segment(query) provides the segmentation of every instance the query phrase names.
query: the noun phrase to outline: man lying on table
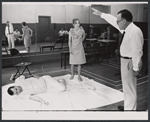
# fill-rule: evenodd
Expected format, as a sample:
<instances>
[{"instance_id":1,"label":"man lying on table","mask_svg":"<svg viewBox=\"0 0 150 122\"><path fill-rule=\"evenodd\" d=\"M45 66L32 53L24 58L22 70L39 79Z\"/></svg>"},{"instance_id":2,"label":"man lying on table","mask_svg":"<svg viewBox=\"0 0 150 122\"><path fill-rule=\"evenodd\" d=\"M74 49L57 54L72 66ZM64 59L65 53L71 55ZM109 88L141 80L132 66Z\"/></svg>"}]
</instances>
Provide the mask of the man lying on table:
<instances>
[{"instance_id":1,"label":"man lying on table","mask_svg":"<svg viewBox=\"0 0 150 122\"><path fill-rule=\"evenodd\" d=\"M53 90L54 89L56 91L61 91L77 89L88 89L95 90L95 87L92 86L88 84L83 84L71 85L67 85L65 80L64 79L56 80L51 77L52 76L46 75L45 75L41 77L34 75L34 77L29 78L25 79L25 76L22 75L15 80L15 84L16 85L9 87L7 91L9 95L17 95L19 98L24 99L30 99L41 103L42 104L49 105L49 103L45 101L41 98L38 96L36 96L37 94L42 93Z\"/></svg>"}]
</instances>

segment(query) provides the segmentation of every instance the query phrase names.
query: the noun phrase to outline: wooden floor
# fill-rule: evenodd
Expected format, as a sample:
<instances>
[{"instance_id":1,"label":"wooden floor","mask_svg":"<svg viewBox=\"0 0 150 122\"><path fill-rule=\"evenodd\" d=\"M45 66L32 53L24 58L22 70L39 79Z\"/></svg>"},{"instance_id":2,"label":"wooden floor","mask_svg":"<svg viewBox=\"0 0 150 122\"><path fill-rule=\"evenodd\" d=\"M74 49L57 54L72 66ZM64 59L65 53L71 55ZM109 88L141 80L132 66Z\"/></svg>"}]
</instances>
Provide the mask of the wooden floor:
<instances>
[{"instance_id":1,"label":"wooden floor","mask_svg":"<svg viewBox=\"0 0 150 122\"><path fill-rule=\"evenodd\" d=\"M109 59L109 64L108 62L104 62L100 64L96 63L96 62L92 64L92 67L90 64L86 64L82 66L82 70L81 75L82 75L89 78L94 80L95 81L110 87L118 90L122 91L122 86L121 79L120 75L114 76L114 75L119 69L119 65L114 57L113 59ZM31 72L34 74L41 76L47 74L53 76L51 77L59 76L67 74L70 74L70 67L68 64L66 69L61 68L60 63L60 61L56 62L46 63L44 64L32 65L29 67ZM138 77L137 87L138 101L137 107L137 111L144 111L148 109L148 75L143 73L142 75ZM12 74L16 72L16 69L14 68L5 68L3 69L2 70L2 86L11 83L15 82L10 80L9 80ZM123 101L120 101L120 102L110 105L97 108L90 109L89 111L110 111L114 111L119 110L116 108L120 105L123 105ZM143 70L147 68L147 62L148 61L144 60ZM26 72L25 75L28 75Z\"/></svg>"}]
</instances>

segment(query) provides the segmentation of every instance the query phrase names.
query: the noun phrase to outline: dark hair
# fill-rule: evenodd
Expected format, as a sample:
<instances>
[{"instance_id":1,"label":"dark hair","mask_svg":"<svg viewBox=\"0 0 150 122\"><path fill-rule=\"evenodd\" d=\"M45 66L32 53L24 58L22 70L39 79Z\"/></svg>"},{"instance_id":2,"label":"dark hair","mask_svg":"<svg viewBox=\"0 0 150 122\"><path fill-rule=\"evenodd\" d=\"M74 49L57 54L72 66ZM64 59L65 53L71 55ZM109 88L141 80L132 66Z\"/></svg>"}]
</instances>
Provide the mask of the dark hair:
<instances>
[{"instance_id":1,"label":"dark hair","mask_svg":"<svg viewBox=\"0 0 150 122\"><path fill-rule=\"evenodd\" d=\"M73 20L73 24L77 23L75 22L78 21L80 22L78 18L74 18Z\"/></svg>"},{"instance_id":2,"label":"dark hair","mask_svg":"<svg viewBox=\"0 0 150 122\"><path fill-rule=\"evenodd\" d=\"M14 88L14 86L10 86L12 87L9 87L7 91L9 95L14 95L14 92L10 89Z\"/></svg>"},{"instance_id":3,"label":"dark hair","mask_svg":"<svg viewBox=\"0 0 150 122\"><path fill-rule=\"evenodd\" d=\"M132 22L133 17L131 12L125 9L120 11L116 14L121 14L121 17L125 19L129 22Z\"/></svg>"},{"instance_id":4,"label":"dark hair","mask_svg":"<svg viewBox=\"0 0 150 122\"><path fill-rule=\"evenodd\" d=\"M26 22L22 22L22 25L25 26L26 26Z\"/></svg>"}]
</instances>

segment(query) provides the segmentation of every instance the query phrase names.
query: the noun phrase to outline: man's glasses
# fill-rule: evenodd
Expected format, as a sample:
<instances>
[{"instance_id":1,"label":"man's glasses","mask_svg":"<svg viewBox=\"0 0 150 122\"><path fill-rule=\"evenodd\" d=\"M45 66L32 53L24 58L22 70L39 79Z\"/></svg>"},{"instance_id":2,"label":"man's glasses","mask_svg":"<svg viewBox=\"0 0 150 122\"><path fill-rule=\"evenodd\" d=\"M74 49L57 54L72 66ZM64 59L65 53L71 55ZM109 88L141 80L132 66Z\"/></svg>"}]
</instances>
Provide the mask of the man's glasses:
<instances>
[{"instance_id":1,"label":"man's glasses","mask_svg":"<svg viewBox=\"0 0 150 122\"><path fill-rule=\"evenodd\" d=\"M117 23L118 25L120 21L121 22L123 19L116 21Z\"/></svg>"}]
</instances>

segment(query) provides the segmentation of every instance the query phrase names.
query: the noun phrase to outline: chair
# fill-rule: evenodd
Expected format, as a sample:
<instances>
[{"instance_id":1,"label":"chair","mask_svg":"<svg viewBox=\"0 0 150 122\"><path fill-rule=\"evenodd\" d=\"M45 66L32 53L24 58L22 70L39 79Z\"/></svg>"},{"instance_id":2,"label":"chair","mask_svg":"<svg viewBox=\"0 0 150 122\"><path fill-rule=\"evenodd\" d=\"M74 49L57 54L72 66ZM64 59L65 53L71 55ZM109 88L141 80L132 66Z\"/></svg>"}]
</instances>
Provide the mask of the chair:
<instances>
[{"instance_id":1,"label":"chair","mask_svg":"<svg viewBox=\"0 0 150 122\"><path fill-rule=\"evenodd\" d=\"M52 41L52 37L46 37L45 40L45 44L38 46L40 47L40 51L44 51L44 49L53 50L54 48L54 41Z\"/></svg>"},{"instance_id":2,"label":"chair","mask_svg":"<svg viewBox=\"0 0 150 122\"><path fill-rule=\"evenodd\" d=\"M54 44L54 49L62 49L63 47L64 40L58 39L57 39Z\"/></svg>"},{"instance_id":3,"label":"chair","mask_svg":"<svg viewBox=\"0 0 150 122\"><path fill-rule=\"evenodd\" d=\"M102 42L98 42L94 44L95 49L98 56L99 57L103 58L101 60L102 63L105 58L109 64L109 62L108 61L106 48L106 44L100 43Z\"/></svg>"},{"instance_id":4,"label":"chair","mask_svg":"<svg viewBox=\"0 0 150 122\"><path fill-rule=\"evenodd\" d=\"M52 41L52 37L46 37L45 39L45 43L49 42L51 44L55 43Z\"/></svg>"},{"instance_id":5,"label":"chair","mask_svg":"<svg viewBox=\"0 0 150 122\"><path fill-rule=\"evenodd\" d=\"M117 50L115 52L118 64L120 65L120 54L119 49L115 49ZM114 76L119 75L121 74L120 69L119 67L119 69L114 75Z\"/></svg>"},{"instance_id":6,"label":"chair","mask_svg":"<svg viewBox=\"0 0 150 122\"><path fill-rule=\"evenodd\" d=\"M20 75L18 77L23 74L26 69L27 69L29 74L32 75L28 67L28 66L32 64L31 62L25 62L23 59L22 55L21 54L17 49L13 48L8 51L10 51L10 55L14 65L16 67L17 71L13 78L14 81L16 79L18 74ZM22 72L20 72L20 70L23 66L24 68Z\"/></svg>"},{"instance_id":7,"label":"chair","mask_svg":"<svg viewBox=\"0 0 150 122\"><path fill-rule=\"evenodd\" d=\"M91 42L88 41L84 42L83 46L84 46L85 55L88 63L88 60L92 67L92 62L96 61L94 62L98 61L99 65L100 64L99 57L98 59L98 54L96 52L94 48L94 46ZM92 59L93 57L93 61Z\"/></svg>"},{"instance_id":8,"label":"chair","mask_svg":"<svg viewBox=\"0 0 150 122\"><path fill-rule=\"evenodd\" d=\"M120 32L116 37L116 41L118 42L117 45L118 49L115 50L116 58L119 65L120 65L120 53L119 49L120 45L120 42L122 35ZM120 68L115 72L114 76L120 75L121 73Z\"/></svg>"}]
</instances>

